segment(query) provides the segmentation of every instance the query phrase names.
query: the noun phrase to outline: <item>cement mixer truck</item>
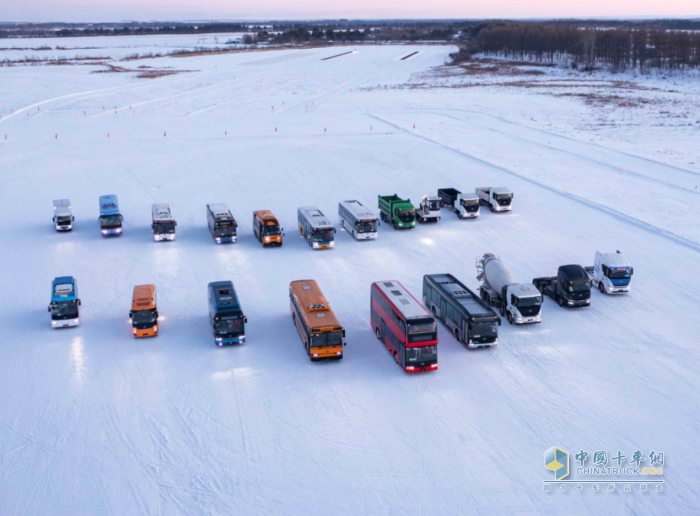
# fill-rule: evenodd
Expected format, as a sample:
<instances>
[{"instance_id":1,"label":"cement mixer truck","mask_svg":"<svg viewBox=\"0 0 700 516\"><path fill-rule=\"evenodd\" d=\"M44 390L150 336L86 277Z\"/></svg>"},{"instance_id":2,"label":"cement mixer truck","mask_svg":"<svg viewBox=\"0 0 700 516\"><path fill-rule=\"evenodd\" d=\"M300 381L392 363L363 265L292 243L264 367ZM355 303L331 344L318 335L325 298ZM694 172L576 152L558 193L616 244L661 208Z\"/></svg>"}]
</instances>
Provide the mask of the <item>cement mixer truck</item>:
<instances>
[{"instance_id":1,"label":"cement mixer truck","mask_svg":"<svg viewBox=\"0 0 700 516\"><path fill-rule=\"evenodd\" d=\"M541 314L542 296L532 283L525 284L517 283L512 273L499 258L488 252L476 260L477 278L481 282L480 293L481 299L500 310L501 315L507 318L509 324L528 324L541 322Z\"/></svg>"}]
</instances>

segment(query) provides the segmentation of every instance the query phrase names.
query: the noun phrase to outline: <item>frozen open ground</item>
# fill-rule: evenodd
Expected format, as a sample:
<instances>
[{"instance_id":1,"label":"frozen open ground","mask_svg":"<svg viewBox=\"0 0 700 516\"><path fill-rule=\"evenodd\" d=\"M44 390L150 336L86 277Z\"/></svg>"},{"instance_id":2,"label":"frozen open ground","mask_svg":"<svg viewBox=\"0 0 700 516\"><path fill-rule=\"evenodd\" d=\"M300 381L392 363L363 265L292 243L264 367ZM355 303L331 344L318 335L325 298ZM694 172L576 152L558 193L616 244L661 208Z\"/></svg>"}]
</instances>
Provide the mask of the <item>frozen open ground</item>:
<instances>
[{"instance_id":1,"label":"frozen open ground","mask_svg":"<svg viewBox=\"0 0 700 516\"><path fill-rule=\"evenodd\" d=\"M528 89L409 87L445 61L450 49L445 47L360 47L356 53L323 61L345 49L297 50L144 60L130 64L191 71L153 80L136 79L134 73L95 73L97 66L18 66L0 69L0 268L3 272L0 322L0 514L299 514L689 514L699 507L697 445L700 440L697 311L700 288L700 164L695 127L646 126L646 111L623 112L644 127L638 147L650 147L676 130L673 153L636 152L630 128L584 137L586 128L574 125L597 109L570 97L538 96ZM555 273L559 264L592 264L595 251L623 250L635 268L630 296L609 298L593 291L591 308L567 312L546 299L541 326L501 326L498 348L469 351L439 324L439 371L420 375L403 374L372 333L369 322L370 282L396 278L418 297L425 273L450 272L476 288L474 259L487 251L500 255L521 281ZM508 185L515 193L513 213L499 216L486 212L476 221L460 221L447 211L439 223L398 233L382 225L378 241L358 242L339 230L334 251L312 251L297 233L295 216L298 206L316 204L336 222L338 200L357 198L376 211L376 195L397 193L415 200L444 186L467 190L486 185ZM591 492L544 492L543 451L555 445L573 453L583 450L665 452L665 492ZM346 356L340 363L309 363L288 311L289 281L316 278L348 334ZM245 346L215 348L207 316L206 284L233 279L249 320ZM83 303L80 328L52 330L46 309L53 277L76 275ZM158 287L162 335L151 340L133 340L128 319L133 285L152 282ZM206 228L205 203L228 202L239 223L239 243L216 247ZM255 209L272 209L287 230L284 247L263 250L254 239L250 222ZM126 222L123 237L106 240L99 233L97 197L117 193ZM154 243L150 229L150 204L169 201L179 222L176 242ZM51 225L51 200L71 197L76 221L73 233L56 234Z\"/></svg>"}]
</instances>

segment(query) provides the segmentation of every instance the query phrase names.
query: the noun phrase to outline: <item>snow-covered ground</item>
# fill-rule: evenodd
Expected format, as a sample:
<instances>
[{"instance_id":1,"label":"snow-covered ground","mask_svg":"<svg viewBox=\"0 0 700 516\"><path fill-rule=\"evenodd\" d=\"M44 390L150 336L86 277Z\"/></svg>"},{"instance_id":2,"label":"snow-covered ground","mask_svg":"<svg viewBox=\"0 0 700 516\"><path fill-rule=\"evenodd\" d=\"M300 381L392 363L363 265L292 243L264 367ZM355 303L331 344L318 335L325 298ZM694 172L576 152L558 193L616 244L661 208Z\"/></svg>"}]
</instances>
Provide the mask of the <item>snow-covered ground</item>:
<instances>
[{"instance_id":1,"label":"snow-covered ground","mask_svg":"<svg viewBox=\"0 0 700 516\"><path fill-rule=\"evenodd\" d=\"M584 138L585 128L571 125L599 109L574 98L537 95L526 88L416 86L447 59L449 47L361 46L356 53L322 61L349 49L335 48L141 60L141 65L189 72L153 80L137 79L134 73L93 73L103 66L18 66L0 69L0 221L3 300L0 315L0 515L79 514L689 514L698 507L696 445L700 435L697 413L700 251L698 167L682 165L678 154L636 152L612 132ZM397 278L418 298L424 273L450 272L476 289L474 259L487 251L500 255L520 281L555 273L559 264L592 264L595 251L623 250L635 268L631 295L608 298L594 291L590 309L565 311L546 299L541 326L501 326L498 348L468 351L439 322L439 371L415 376L403 373L376 339L369 325L370 282ZM336 222L338 200L357 198L376 211L376 195L397 193L415 200L444 186L467 190L486 185L509 186L515 193L513 213L462 222L446 210L440 223L398 233L382 225L377 241L358 242L339 229L334 251L312 251L298 234L296 208L314 203ZM664 452L664 492L606 488L544 492L543 452L555 445L569 451L571 468L578 450L634 453ZM346 357L339 363L310 363L289 315L288 282L316 278L347 333ZM206 283L232 279L249 320L245 346L215 348L207 315ZM53 277L72 274L78 279L82 309L79 328L52 331L46 309ZM148 340L132 339L128 316L133 285L153 282L158 288L161 336ZM205 204L226 201L239 221L239 243L216 247L206 227ZM287 230L283 248L263 250L251 234L252 210L272 209ZM123 237L106 240L99 233L97 197L117 193L126 222ZM154 243L150 227L150 204L170 202L179 224L175 243ZM57 234L51 224L51 200L70 197L77 222L73 233ZM678 147L692 155L692 133L677 129ZM643 138L667 138L668 126L649 126Z\"/></svg>"}]
</instances>

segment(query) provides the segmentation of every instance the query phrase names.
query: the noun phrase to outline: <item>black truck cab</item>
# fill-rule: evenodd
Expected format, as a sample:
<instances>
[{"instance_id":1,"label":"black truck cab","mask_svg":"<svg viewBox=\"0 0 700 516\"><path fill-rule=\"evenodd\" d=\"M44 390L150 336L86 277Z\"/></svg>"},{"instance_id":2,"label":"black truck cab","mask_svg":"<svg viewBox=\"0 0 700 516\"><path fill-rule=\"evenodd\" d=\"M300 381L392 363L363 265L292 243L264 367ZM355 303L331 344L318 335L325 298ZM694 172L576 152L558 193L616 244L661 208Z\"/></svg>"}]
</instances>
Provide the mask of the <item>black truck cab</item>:
<instances>
[{"instance_id":1,"label":"black truck cab","mask_svg":"<svg viewBox=\"0 0 700 516\"><path fill-rule=\"evenodd\" d=\"M590 306L591 279L583 266L573 265L568 265L560 266L556 277L546 277L533 279L533 284L542 294L547 295L553 299L562 307L575 307Z\"/></svg>"}]
</instances>

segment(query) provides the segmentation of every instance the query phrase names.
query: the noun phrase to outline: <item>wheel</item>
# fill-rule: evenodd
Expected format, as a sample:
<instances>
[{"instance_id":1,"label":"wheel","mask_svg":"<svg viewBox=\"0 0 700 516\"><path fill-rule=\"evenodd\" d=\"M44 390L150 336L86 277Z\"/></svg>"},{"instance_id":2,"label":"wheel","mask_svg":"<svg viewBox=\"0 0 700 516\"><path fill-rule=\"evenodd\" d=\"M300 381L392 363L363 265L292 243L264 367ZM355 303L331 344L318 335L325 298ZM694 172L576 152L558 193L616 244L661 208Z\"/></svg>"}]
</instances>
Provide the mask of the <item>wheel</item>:
<instances>
[{"instance_id":1,"label":"wheel","mask_svg":"<svg viewBox=\"0 0 700 516\"><path fill-rule=\"evenodd\" d=\"M513 317L511 313L509 311L507 314L507 319L508 321L512 326L513 322Z\"/></svg>"},{"instance_id":2,"label":"wheel","mask_svg":"<svg viewBox=\"0 0 700 516\"><path fill-rule=\"evenodd\" d=\"M560 307L564 307L565 306L565 302L564 299L558 296L557 297L557 301Z\"/></svg>"},{"instance_id":3,"label":"wheel","mask_svg":"<svg viewBox=\"0 0 700 516\"><path fill-rule=\"evenodd\" d=\"M454 335L457 340L460 341L461 341L460 334L459 330L457 329L454 330Z\"/></svg>"},{"instance_id":4,"label":"wheel","mask_svg":"<svg viewBox=\"0 0 700 516\"><path fill-rule=\"evenodd\" d=\"M436 312L435 306L433 305L431 309L431 311L433 315L435 318L439 318Z\"/></svg>"},{"instance_id":5,"label":"wheel","mask_svg":"<svg viewBox=\"0 0 700 516\"><path fill-rule=\"evenodd\" d=\"M489 208L491 212L494 212L494 210L493 206L489 205Z\"/></svg>"},{"instance_id":6,"label":"wheel","mask_svg":"<svg viewBox=\"0 0 700 516\"><path fill-rule=\"evenodd\" d=\"M601 294L605 294L605 288L602 281L600 281L598 286L601 293Z\"/></svg>"},{"instance_id":7,"label":"wheel","mask_svg":"<svg viewBox=\"0 0 700 516\"><path fill-rule=\"evenodd\" d=\"M397 364L399 364L399 358L398 353L395 352L394 354L394 358Z\"/></svg>"},{"instance_id":8,"label":"wheel","mask_svg":"<svg viewBox=\"0 0 700 516\"><path fill-rule=\"evenodd\" d=\"M503 304L500 308L500 310L501 316L505 316L506 315L505 310Z\"/></svg>"},{"instance_id":9,"label":"wheel","mask_svg":"<svg viewBox=\"0 0 700 516\"><path fill-rule=\"evenodd\" d=\"M378 327L375 330L375 332L377 339L381 341L381 333Z\"/></svg>"},{"instance_id":10,"label":"wheel","mask_svg":"<svg viewBox=\"0 0 700 516\"><path fill-rule=\"evenodd\" d=\"M459 213L457 213L458 219L462 219L463 218L461 213L457 212Z\"/></svg>"}]
</instances>

